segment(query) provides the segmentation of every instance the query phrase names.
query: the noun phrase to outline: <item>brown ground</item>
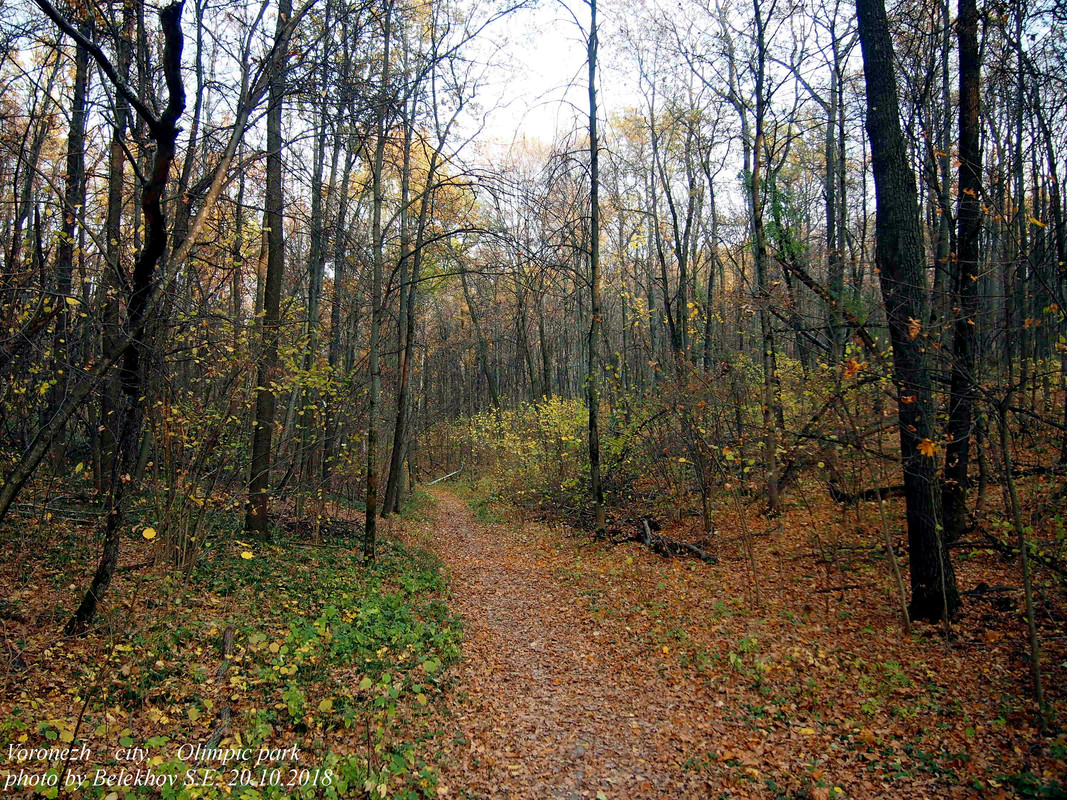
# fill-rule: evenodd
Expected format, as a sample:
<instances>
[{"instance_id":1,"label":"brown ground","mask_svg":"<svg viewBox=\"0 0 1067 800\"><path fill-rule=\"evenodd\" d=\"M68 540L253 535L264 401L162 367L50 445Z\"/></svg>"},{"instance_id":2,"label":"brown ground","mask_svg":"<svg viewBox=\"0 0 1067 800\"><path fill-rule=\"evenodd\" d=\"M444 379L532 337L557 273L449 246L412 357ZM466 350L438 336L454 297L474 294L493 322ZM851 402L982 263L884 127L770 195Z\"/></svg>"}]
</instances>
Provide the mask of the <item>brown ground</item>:
<instances>
[{"instance_id":1,"label":"brown ground","mask_svg":"<svg viewBox=\"0 0 1067 800\"><path fill-rule=\"evenodd\" d=\"M429 543L451 570L452 604L467 621L463 662L453 668L452 744L442 767L440 796L482 798L702 798L706 797L861 798L1016 797L1006 778L1028 770L1042 782L1063 778L1064 764L1032 728L1023 633L1013 613L998 614L982 601L970 601L950 647L927 625L910 638L901 633L884 560L871 566L855 556L848 575L816 561L813 544L820 536L786 513L781 531L760 538L757 549L763 604L755 609L738 544L720 548L720 565L659 558L634 543L611 548L545 525L480 524L458 496L440 490ZM979 582L1010 582L995 559L960 564L961 590ZM1062 652L1056 652L1047 687L1062 677ZM849 583L862 584L860 591L828 592L818 590Z\"/></svg>"}]
</instances>

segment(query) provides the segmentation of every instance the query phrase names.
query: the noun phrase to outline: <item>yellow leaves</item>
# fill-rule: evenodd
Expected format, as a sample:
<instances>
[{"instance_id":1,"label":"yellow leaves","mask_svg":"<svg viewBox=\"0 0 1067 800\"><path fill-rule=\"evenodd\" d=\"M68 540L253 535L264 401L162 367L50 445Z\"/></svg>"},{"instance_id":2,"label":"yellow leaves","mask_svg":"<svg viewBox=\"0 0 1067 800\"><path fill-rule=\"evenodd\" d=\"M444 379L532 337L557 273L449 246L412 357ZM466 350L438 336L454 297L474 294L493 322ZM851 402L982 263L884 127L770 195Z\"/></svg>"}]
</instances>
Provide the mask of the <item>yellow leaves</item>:
<instances>
[{"instance_id":1,"label":"yellow leaves","mask_svg":"<svg viewBox=\"0 0 1067 800\"><path fill-rule=\"evenodd\" d=\"M157 536L157 532L154 528L150 527L146 527L142 533L143 538L147 540L151 540Z\"/></svg>"},{"instance_id":2,"label":"yellow leaves","mask_svg":"<svg viewBox=\"0 0 1067 800\"><path fill-rule=\"evenodd\" d=\"M254 556L252 552L247 550L241 552L241 558L247 560L251 560Z\"/></svg>"},{"instance_id":3,"label":"yellow leaves","mask_svg":"<svg viewBox=\"0 0 1067 800\"><path fill-rule=\"evenodd\" d=\"M319 702L318 709L323 712L331 712L333 709L333 698L326 698Z\"/></svg>"},{"instance_id":4,"label":"yellow leaves","mask_svg":"<svg viewBox=\"0 0 1067 800\"><path fill-rule=\"evenodd\" d=\"M930 438L924 438L919 443L917 447L920 454L926 457L934 458L936 451L936 444Z\"/></svg>"},{"instance_id":5,"label":"yellow leaves","mask_svg":"<svg viewBox=\"0 0 1067 800\"><path fill-rule=\"evenodd\" d=\"M66 304L71 307L75 307L81 304L81 301L76 298L68 296L69 297L65 297Z\"/></svg>"},{"instance_id":6,"label":"yellow leaves","mask_svg":"<svg viewBox=\"0 0 1067 800\"><path fill-rule=\"evenodd\" d=\"M808 727L803 728L799 729L799 733L806 736L813 736L816 732L814 728Z\"/></svg>"},{"instance_id":7,"label":"yellow leaves","mask_svg":"<svg viewBox=\"0 0 1067 800\"><path fill-rule=\"evenodd\" d=\"M1032 216L1029 219L1030 223L1041 228L1046 228L1047 224L1043 222Z\"/></svg>"}]
</instances>

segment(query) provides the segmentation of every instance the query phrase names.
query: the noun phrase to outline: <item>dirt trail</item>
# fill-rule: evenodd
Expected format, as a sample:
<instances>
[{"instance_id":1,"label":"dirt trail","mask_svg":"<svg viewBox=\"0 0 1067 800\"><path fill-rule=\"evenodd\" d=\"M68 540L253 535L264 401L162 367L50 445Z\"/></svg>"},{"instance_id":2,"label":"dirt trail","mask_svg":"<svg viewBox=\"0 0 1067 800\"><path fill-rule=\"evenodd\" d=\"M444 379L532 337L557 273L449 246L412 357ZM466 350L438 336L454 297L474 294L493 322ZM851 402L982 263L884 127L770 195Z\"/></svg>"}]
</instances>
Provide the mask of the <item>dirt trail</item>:
<instances>
[{"instance_id":1,"label":"dirt trail","mask_svg":"<svg viewBox=\"0 0 1067 800\"><path fill-rule=\"evenodd\" d=\"M628 651L639 646L636 635L620 622L604 618L589 610L589 600L555 570L532 532L480 524L462 500L444 491L437 493L436 525L432 546L449 568L454 606L467 622L463 662L455 668L460 685L454 710L455 733L467 742L455 748L441 778L453 797L575 798L706 797L707 777L682 768L684 744L705 726L707 710L691 703L692 686L673 685L669 668L649 673Z\"/></svg>"}]
</instances>

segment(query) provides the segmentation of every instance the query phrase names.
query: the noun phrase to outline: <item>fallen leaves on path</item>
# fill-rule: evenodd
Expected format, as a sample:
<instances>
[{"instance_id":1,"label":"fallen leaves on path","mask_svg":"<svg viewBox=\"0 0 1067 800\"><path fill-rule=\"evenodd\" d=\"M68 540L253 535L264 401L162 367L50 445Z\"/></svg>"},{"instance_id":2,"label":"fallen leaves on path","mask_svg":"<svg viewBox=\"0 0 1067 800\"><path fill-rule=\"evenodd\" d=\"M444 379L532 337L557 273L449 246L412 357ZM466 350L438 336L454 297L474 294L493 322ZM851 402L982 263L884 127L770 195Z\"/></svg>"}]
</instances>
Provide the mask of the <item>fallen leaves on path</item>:
<instances>
[{"instance_id":1,"label":"fallen leaves on path","mask_svg":"<svg viewBox=\"0 0 1067 800\"><path fill-rule=\"evenodd\" d=\"M1025 749L1035 736L1019 712L1021 671L1008 653L975 664L976 651L992 647L986 636L944 647L929 628L912 640L902 637L887 597L835 619L804 603L817 582L810 563L799 567L765 542L765 603L761 609L748 609L740 560L710 567L690 561L662 559L632 544L609 550L561 529L536 524L480 525L460 497L440 491L430 545L449 568L453 606L467 620L463 662L452 670L456 682L441 767L440 796L482 798L616 798L797 797L917 798L1013 796L997 778L1008 768L1027 769L1048 781L1063 763L1028 756ZM1004 702L1010 685L1015 704Z\"/></svg>"}]
</instances>

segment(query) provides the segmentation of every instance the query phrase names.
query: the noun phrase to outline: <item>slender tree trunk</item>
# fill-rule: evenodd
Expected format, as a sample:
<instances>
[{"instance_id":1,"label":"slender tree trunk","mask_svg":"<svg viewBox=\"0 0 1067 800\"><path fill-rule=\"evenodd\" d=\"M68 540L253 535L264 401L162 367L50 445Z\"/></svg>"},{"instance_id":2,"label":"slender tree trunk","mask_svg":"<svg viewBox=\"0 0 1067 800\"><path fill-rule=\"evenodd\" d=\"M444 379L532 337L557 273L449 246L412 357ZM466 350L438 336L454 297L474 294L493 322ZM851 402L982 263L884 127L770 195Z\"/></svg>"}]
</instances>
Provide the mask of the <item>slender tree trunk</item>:
<instances>
[{"instance_id":1,"label":"slender tree trunk","mask_svg":"<svg viewBox=\"0 0 1067 800\"><path fill-rule=\"evenodd\" d=\"M56 261L56 287L58 308L52 346L52 365L53 383L50 389L47 410L48 418L54 415L67 396L73 359L71 313L68 298L72 297L74 262L79 223L83 219L86 190L85 163L86 104L89 85L89 53L83 46L75 45L75 71L71 113L67 139L66 176L61 230ZM54 445L53 456L57 465L61 466L66 448L61 440ZM93 29L87 24L82 24L81 33L90 38Z\"/></svg>"},{"instance_id":2,"label":"slender tree trunk","mask_svg":"<svg viewBox=\"0 0 1067 800\"><path fill-rule=\"evenodd\" d=\"M328 360L332 382L337 386L343 379L341 372L343 365L342 311L344 303L347 274L346 236L345 231L349 207L348 193L354 158L353 153L347 153L342 177L334 235L334 269L330 324L330 341L328 347ZM324 415L324 438L321 471L321 481L325 490L331 491L333 472L339 452L338 447L338 394L331 389L326 396Z\"/></svg>"},{"instance_id":3,"label":"slender tree trunk","mask_svg":"<svg viewBox=\"0 0 1067 800\"><path fill-rule=\"evenodd\" d=\"M598 537L604 536L606 527L603 489L601 477L599 420L599 369L598 356L601 321L599 175L599 147L597 125L596 73L598 42L597 15L597 0L589 0L591 18L587 52L588 73L590 171L590 262L591 316L588 336L586 385L588 409L588 440L590 464L590 486L595 512L595 532Z\"/></svg>"},{"instance_id":4,"label":"slender tree trunk","mask_svg":"<svg viewBox=\"0 0 1067 800\"><path fill-rule=\"evenodd\" d=\"M838 76L837 45L835 31L831 29L834 62L831 68L831 80L827 105L827 122L825 138L825 179L826 243L828 266L828 289L832 299L829 311L829 340L831 344L830 358L833 365L839 363L844 355L845 335L841 305L843 301L844 279L844 253L839 250L837 224L838 211L837 184L837 148L844 145L836 141L836 132L838 108L837 97L837 80Z\"/></svg>"},{"instance_id":5,"label":"slender tree trunk","mask_svg":"<svg viewBox=\"0 0 1067 800\"><path fill-rule=\"evenodd\" d=\"M462 286L476 340L477 354L479 367L486 380L491 404L495 410L500 411L500 396L499 387L495 375L489 365L488 343L481 324L480 316L477 310L466 273L461 270L460 277Z\"/></svg>"},{"instance_id":6,"label":"slender tree trunk","mask_svg":"<svg viewBox=\"0 0 1067 800\"><path fill-rule=\"evenodd\" d=\"M110 352L116 345L116 329L120 322L118 294L122 285L123 267L121 263L122 213L124 187L125 156L124 141L128 127L129 105L121 93L116 92L111 145L109 153L108 201L105 228L107 266L103 283L101 352ZM118 382L109 377L103 381L100 393L99 418L99 461L97 468L98 489L102 492L118 478L114 471L116 443L115 430L120 404ZM118 70L121 78L127 81L131 65L134 29L134 16L132 4L124 4L122 31L117 43Z\"/></svg>"},{"instance_id":7,"label":"slender tree trunk","mask_svg":"<svg viewBox=\"0 0 1067 800\"><path fill-rule=\"evenodd\" d=\"M412 87L411 96L402 111L404 130L403 159L401 178L401 204L400 215L401 233L399 275L399 289L400 311L397 328L400 345L400 359L393 436L385 495L381 511L382 518L399 511L404 447L404 438L411 366L410 356L414 338L414 290L418 280L414 272L415 253L411 240L410 210L411 198L412 147L417 105L417 87ZM426 210L429 197L429 180L422 198L422 209ZM430 158L436 158L436 148ZM410 286L408 278L409 269L411 273Z\"/></svg>"},{"instance_id":8,"label":"slender tree trunk","mask_svg":"<svg viewBox=\"0 0 1067 800\"><path fill-rule=\"evenodd\" d=\"M764 223L762 175L766 105L765 88L766 49L765 34L765 21L761 13L760 0L753 0L757 33L757 58L755 127L752 145L752 168L750 180L750 205L752 225L754 262L758 296L763 386L762 411L768 511L777 512L779 504L779 484L777 474L777 448L778 434L775 425L779 401L774 338L769 309L771 300L768 273L768 256Z\"/></svg>"},{"instance_id":9,"label":"slender tree trunk","mask_svg":"<svg viewBox=\"0 0 1067 800\"><path fill-rule=\"evenodd\" d=\"M320 108L314 148L314 161L312 173L312 194L308 267L307 323L303 367L306 374L314 369L318 357L323 285L326 262L326 229L325 217L328 212L329 200L335 185L338 153L338 149L333 147L327 188L326 211L323 202L328 120L331 107L326 96L330 66L331 48L324 42L320 72L320 81L324 94ZM300 392L296 417L300 443L298 480L302 485L312 478L313 462L317 449L312 442L317 426L317 391L307 384ZM305 491L297 494L297 517L302 519ZM332 23L332 4L327 2L325 8L326 28ZM321 485L315 493L321 501Z\"/></svg>"},{"instance_id":10,"label":"slender tree trunk","mask_svg":"<svg viewBox=\"0 0 1067 800\"><path fill-rule=\"evenodd\" d=\"M284 70L278 69L271 76L267 117L267 148L265 210L268 248L266 270L263 283L263 311L260 324L261 350L257 364L255 418L253 429L248 498L245 523L246 531L261 536L267 536L269 531L269 512L271 448L276 408L276 397L272 384L277 376L281 294L284 271L284 203L282 183L282 138L281 129L286 78ZM292 13L292 0L280 0L275 39L280 42L285 36L285 26Z\"/></svg>"},{"instance_id":11,"label":"slender tree trunk","mask_svg":"<svg viewBox=\"0 0 1067 800\"><path fill-rule=\"evenodd\" d=\"M378 419L380 415L381 391L380 338L383 313L382 289L385 245L382 226L382 210L384 202L383 170L390 101L390 59L393 4L389 0L386 6L383 27L384 48L382 57L380 94L376 109L377 135L372 172L372 255L371 320L368 365L370 378L366 445L366 487L364 557L366 564L376 559L376 545L378 502Z\"/></svg>"},{"instance_id":12,"label":"slender tree trunk","mask_svg":"<svg viewBox=\"0 0 1067 800\"><path fill-rule=\"evenodd\" d=\"M959 229L954 282L955 314L945 471L944 506L944 533L950 542L959 537L966 527L966 505L973 410L975 405L978 376L976 350L979 302L978 291L980 240L982 221L981 196L982 156L980 142L980 75L977 0L959 0L959 17L957 25L960 58Z\"/></svg>"}]
</instances>

